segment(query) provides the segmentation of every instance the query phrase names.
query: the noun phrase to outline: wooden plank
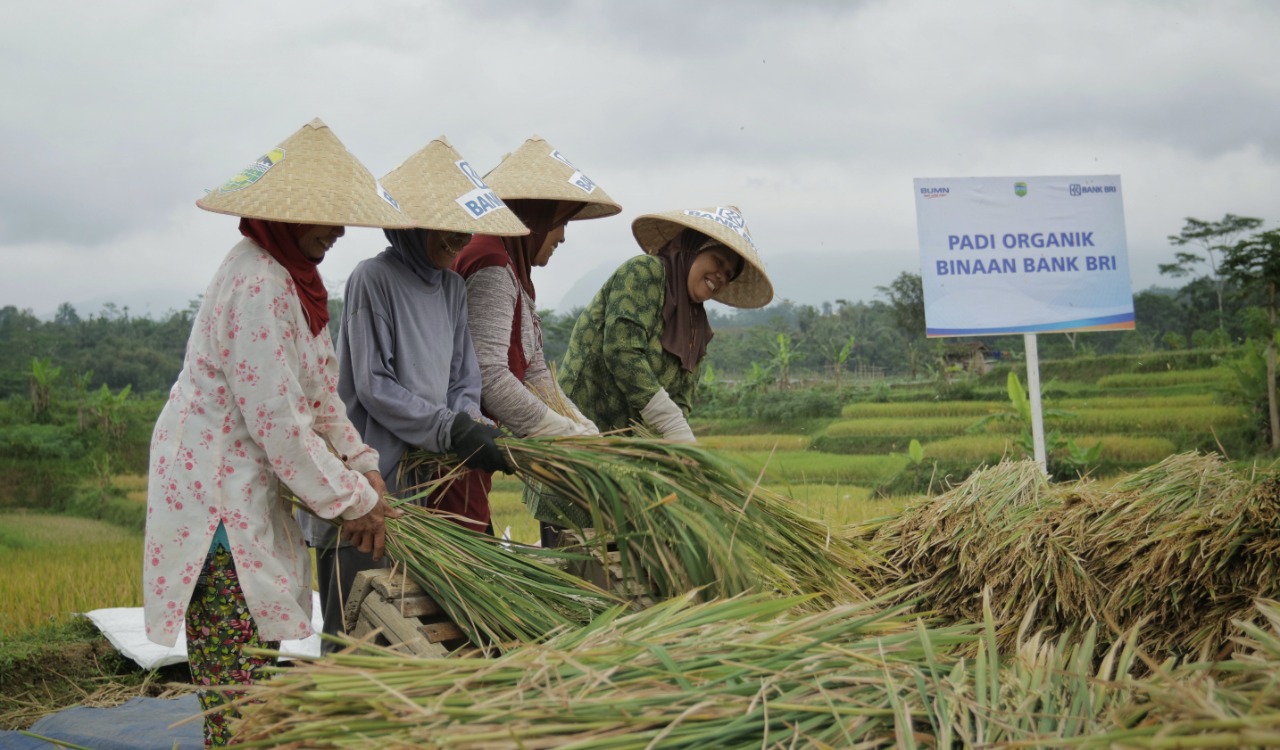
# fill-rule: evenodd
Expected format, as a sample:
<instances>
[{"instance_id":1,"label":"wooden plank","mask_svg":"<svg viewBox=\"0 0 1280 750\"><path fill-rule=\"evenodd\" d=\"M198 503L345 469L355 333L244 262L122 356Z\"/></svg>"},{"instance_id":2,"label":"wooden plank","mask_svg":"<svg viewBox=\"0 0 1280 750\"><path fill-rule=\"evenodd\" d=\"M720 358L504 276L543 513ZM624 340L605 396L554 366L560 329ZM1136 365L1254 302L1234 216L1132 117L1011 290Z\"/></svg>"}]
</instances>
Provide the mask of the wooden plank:
<instances>
[{"instance_id":1,"label":"wooden plank","mask_svg":"<svg viewBox=\"0 0 1280 750\"><path fill-rule=\"evenodd\" d=\"M447 649L431 641L420 631L417 621L404 618L399 613L394 604L375 596L366 599L362 611L362 616L367 617L381 628L394 648L422 656L445 656Z\"/></svg>"},{"instance_id":2,"label":"wooden plank","mask_svg":"<svg viewBox=\"0 0 1280 750\"><path fill-rule=\"evenodd\" d=\"M388 600L394 600L408 596L422 596L426 593L411 579L401 569L394 572L386 569L384 575L374 578L372 582L374 588Z\"/></svg>"},{"instance_id":3,"label":"wooden plank","mask_svg":"<svg viewBox=\"0 0 1280 750\"><path fill-rule=\"evenodd\" d=\"M447 620L440 622L422 623L418 629L428 641L434 644L466 638L465 634L452 622Z\"/></svg>"},{"instance_id":4,"label":"wooden plank","mask_svg":"<svg viewBox=\"0 0 1280 750\"><path fill-rule=\"evenodd\" d=\"M394 602L398 610L403 616L412 618L439 615L444 611L435 600L425 595L418 596L407 596Z\"/></svg>"},{"instance_id":5,"label":"wooden plank","mask_svg":"<svg viewBox=\"0 0 1280 750\"><path fill-rule=\"evenodd\" d=\"M385 575L387 571L383 569L372 569L361 571L355 575L351 591L343 602L344 630L348 632L353 632L359 615L361 603L371 592L374 580Z\"/></svg>"}]
</instances>

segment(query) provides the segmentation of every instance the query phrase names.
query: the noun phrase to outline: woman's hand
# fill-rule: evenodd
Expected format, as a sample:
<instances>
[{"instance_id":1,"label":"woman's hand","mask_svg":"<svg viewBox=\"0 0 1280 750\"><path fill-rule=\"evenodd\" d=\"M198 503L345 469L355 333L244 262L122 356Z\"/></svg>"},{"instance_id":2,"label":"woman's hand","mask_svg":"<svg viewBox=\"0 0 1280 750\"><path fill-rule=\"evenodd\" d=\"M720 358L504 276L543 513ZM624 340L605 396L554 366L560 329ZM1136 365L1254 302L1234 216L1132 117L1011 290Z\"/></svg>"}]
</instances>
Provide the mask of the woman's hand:
<instances>
[{"instance_id":1,"label":"woman's hand","mask_svg":"<svg viewBox=\"0 0 1280 750\"><path fill-rule=\"evenodd\" d=\"M379 494L378 503L368 513L356 519L344 521L341 528L341 538L357 547L361 552L372 553L374 560L380 560L383 555L385 542L385 518L399 518L403 512L391 507L385 498L387 490L379 471L369 471L365 475L371 487Z\"/></svg>"}]
</instances>

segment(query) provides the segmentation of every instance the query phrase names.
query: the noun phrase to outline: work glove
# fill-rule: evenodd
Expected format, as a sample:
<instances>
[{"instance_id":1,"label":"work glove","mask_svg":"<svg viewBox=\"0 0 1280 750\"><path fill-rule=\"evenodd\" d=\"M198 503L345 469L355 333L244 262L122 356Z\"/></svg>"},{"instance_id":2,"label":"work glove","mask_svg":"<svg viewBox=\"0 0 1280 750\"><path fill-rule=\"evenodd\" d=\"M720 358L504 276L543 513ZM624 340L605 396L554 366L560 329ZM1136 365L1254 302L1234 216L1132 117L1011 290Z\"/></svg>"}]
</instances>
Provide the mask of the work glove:
<instances>
[{"instance_id":1,"label":"work glove","mask_svg":"<svg viewBox=\"0 0 1280 750\"><path fill-rule=\"evenodd\" d=\"M540 420L529 433L527 437L566 436L573 436L599 434L597 430L593 432L589 431L587 425L577 423L548 407Z\"/></svg>"},{"instance_id":2,"label":"work glove","mask_svg":"<svg viewBox=\"0 0 1280 750\"><path fill-rule=\"evenodd\" d=\"M663 439L679 442L695 443L696 439L681 409L670 397L664 388L658 390L645 407L641 409L641 415L646 424L662 435Z\"/></svg>"},{"instance_id":3,"label":"work glove","mask_svg":"<svg viewBox=\"0 0 1280 750\"><path fill-rule=\"evenodd\" d=\"M579 428L583 430L582 434L592 436L596 436L600 435L600 431L596 425L589 419L573 404L569 403L568 405L572 413L573 417Z\"/></svg>"},{"instance_id":4,"label":"work glove","mask_svg":"<svg viewBox=\"0 0 1280 750\"><path fill-rule=\"evenodd\" d=\"M450 436L453 450L462 460L467 467L489 472L504 472L511 473L512 468L504 452L493 441L504 434L499 429L478 422L464 412L458 412L450 426Z\"/></svg>"}]
</instances>

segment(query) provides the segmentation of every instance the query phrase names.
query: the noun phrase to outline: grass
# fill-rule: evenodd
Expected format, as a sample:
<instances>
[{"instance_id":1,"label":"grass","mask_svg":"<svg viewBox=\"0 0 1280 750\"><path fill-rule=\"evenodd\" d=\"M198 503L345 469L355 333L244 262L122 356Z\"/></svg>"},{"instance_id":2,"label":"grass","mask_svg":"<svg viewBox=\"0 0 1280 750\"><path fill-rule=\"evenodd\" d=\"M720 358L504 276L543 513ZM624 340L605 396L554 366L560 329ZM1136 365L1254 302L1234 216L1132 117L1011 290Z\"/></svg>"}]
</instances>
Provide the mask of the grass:
<instances>
[{"instance_id":1,"label":"grass","mask_svg":"<svg viewBox=\"0 0 1280 750\"><path fill-rule=\"evenodd\" d=\"M142 537L106 523L73 517L22 513L0 514L0 595L0 637L10 637L41 626L66 622L72 614L105 607L140 606L142 600L141 581Z\"/></svg>"},{"instance_id":2,"label":"grass","mask_svg":"<svg viewBox=\"0 0 1280 750\"><path fill-rule=\"evenodd\" d=\"M789 451L765 452L745 451L726 455L739 463L754 474L767 465L766 482L789 482L793 484L819 483L853 485L873 485L894 475L906 465L907 459L901 455L841 455L808 451Z\"/></svg>"},{"instance_id":3,"label":"grass","mask_svg":"<svg viewBox=\"0 0 1280 750\"><path fill-rule=\"evenodd\" d=\"M1099 387L1120 389L1133 388L1146 388L1172 386L1186 386L1192 384L1212 385L1230 382L1234 377L1229 369L1223 367L1195 370L1174 370L1163 372L1137 373L1125 373L1102 376L1097 382Z\"/></svg>"}]
</instances>

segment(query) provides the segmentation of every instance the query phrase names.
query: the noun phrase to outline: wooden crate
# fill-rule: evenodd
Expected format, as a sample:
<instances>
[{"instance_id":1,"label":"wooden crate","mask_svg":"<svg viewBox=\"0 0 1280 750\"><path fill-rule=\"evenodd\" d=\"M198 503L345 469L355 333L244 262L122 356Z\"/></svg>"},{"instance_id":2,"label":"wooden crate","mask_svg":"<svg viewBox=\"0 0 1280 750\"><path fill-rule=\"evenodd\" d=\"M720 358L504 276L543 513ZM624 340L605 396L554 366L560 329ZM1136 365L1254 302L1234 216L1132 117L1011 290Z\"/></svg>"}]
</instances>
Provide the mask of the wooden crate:
<instances>
[{"instance_id":1,"label":"wooden crate","mask_svg":"<svg viewBox=\"0 0 1280 750\"><path fill-rule=\"evenodd\" d=\"M346 631L354 638L362 639L416 656L433 657L444 656L465 643L465 635L449 618L438 604L400 570L383 568L358 572L344 611Z\"/></svg>"},{"instance_id":2,"label":"wooden crate","mask_svg":"<svg viewBox=\"0 0 1280 750\"><path fill-rule=\"evenodd\" d=\"M637 608L641 609L653 605L656 601L652 594L652 589L648 582L636 578L633 571L631 576L625 576L620 560L620 552L611 549L602 555L598 544L589 543L573 531L565 529L561 531L557 546L588 555L589 559L582 561L568 561L566 566L567 572L588 581L629 601Z\"/></svg>"}]
</instances>

